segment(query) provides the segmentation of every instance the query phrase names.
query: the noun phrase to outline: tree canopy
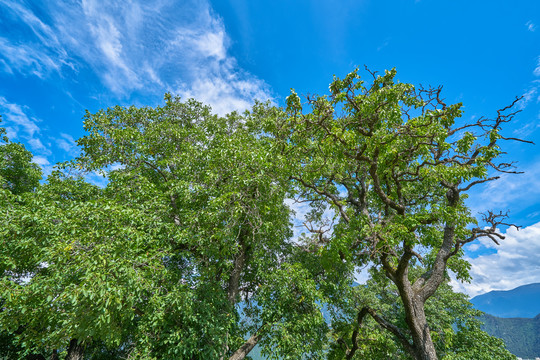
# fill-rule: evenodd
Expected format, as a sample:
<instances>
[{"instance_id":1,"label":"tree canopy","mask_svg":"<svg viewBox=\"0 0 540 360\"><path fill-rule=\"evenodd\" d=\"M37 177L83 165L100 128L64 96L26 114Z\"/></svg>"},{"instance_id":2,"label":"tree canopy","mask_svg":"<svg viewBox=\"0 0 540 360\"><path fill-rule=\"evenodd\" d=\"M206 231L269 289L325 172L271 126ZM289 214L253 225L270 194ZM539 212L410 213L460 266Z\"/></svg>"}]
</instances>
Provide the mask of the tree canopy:
<instances>
[{"instance_id":1,"label":"tree canopy","mask_svg":"<svg viewBox=\"0 0 540 360\"><path fill-rule=\"evenodd\" d=\"M515 173L512 164L499 160L501 141L518 139L503 137L501 127L515 116L510 106L498 111L495 119L482 118L473 123L458 122L462 113L461 104L447 105L441 97L442 88L419 89L395 80L396 70L390 70L381 75L370 72L371 82L363 80L357 69L343 79L335 78L330 85L330 95L307 97L308 111L304 111L304 105L294 90L287 100L287 114L268 129L282 145L282 153L296 160L292 165L291 178L297 185L300 197L313 203L309 229L316 234L311 244L330 257L331 263L349 263L351 271L369 261L382 270L397 288L403 305L407 327L405 332L369 307L362 310L399 340L409 354L418 359L437 359L437 354L425 312L425 305L448 276L448 270L453 271L458 279L468 279L469 264L462 258L464 245L482 237L487 237L496 242L503 238L497 227L505 224L506 214L488 211L480 222L471 213L465 202L469 190L477 185L498 179L497 173ZM324 229L323 212L328 207L335 213L333 226ZM424 270L413 274L410 270L415 264Z\"/></svg>"},{"instance_id":2,"label":"tree canopy","mask_svg":"<svg viewBox=\"0 0 540 360\"><path fill-rule=\"evenodd\" d=\"M394 69L365 83L356 71L331 83L329 96L307 97L308 112L294 91L288 99L286 110L258 102L249 113L218 116L202 103L166 95L163 107L113 107L84 115L85 136L78 140L82 155L59 166L45 181L25 147L5 140L0 147L0 329L7 342L4 353L30 358L103 359L245 359L257 345L269 359L351 359L355 358L450 359L513 358L502 343L481 331L474 310L463 295L454 293L448 284L450 269L461 279L468 279L468 263L462 258L464 245L482 236L502 240L497 227L505 222L504 214L488 212L482 222L473 217L465 203L467 190L497 178L494 172L516 172L499 159L502 126L515 115L506 107L492 120L483 118L472 124L458 124L461 104L447 106L441 98L441 89L419 89L396 81ZM291 209L286 205L291 198L310 203L312 209L305 223L309 235L292 239ZM368 265L373 278L365 285L354 286L355 272ZM98 172L107 178L106 186L90 184L84 175Z\"/></svg>"}]
</instances>

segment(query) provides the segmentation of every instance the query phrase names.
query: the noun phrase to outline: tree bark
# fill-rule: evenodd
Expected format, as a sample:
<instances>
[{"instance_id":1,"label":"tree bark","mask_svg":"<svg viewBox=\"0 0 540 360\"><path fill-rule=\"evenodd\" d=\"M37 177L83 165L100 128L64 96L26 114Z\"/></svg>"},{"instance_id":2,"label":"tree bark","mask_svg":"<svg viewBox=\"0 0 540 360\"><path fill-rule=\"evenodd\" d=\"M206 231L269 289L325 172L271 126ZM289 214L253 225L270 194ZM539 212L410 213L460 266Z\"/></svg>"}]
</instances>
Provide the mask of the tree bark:
<instances>
[{"instance_id":1,"label":"tree bark","mask_svg":"<svg viewBox=\"0 0 540 360\"><path fill-rule=\"evenodd\" d=\"M77 339L72 339L70 342L67 355L66 356L65 360L83 360L84 350L84 346L77 341Z\"/></svg>"},{"instance_id":2,"label":"tree bark","mask_svg":"<svg viewBox=\"0 0 540 360\"><path fill-rule=\"evenodd\" d=\"M234 265L229 278L227 292L227 297L231 307L234 307L237 301L239 293L240 280L243 272L246 260L247 245L246 244L247 230L242 226L238 238L238 245L239 251L234 260ZM243 359L252 349L256 345L257 339L254 345L250 348L245 346L251 339L251 338L234 353L232 359L234 358L235 354L242 354L243 348L245 351L244 355L237 359ZM229 334L227 331L226 340L220 360L224 359L229 350L228 340Z\"/></svg>"},{"instance_id":3,"label":"tree bark","mask_svg":"<svg viewBox=\"0 0 540 360\"><path fill-rule=\"evenodd\" d=\"M442 245L438 252L434 263L432 269L423 274L412 286L409 281L407 271L408 267L408 259L403 255L402 260L407 260L403 262L403 270L399 272L400 266L396 274L395 281L405 308L406 319L413 341L415 356L416 360L437 360L437 354L430 333L429 326L426 319L425 312L425 303L435 292L444 280L444 274L448 260L451 255L455 240L455 224L446 224L444 231ZM447 192L448 205L452 207L456 207L459 200L459 193L455 187ZM408 249L405 246L406 254Z\"/></svg>"},{"instance_id":4,"label":"tree bark","mask_svg":"<svg viewBox=\"0 0 540 360\"><path fill-rule=\"evenodd\" d=\"M230 275L228 285L228 298L229 302L233 307L236 303L239 292L240 281L244 268L246 257L246 249L245 238L247 235L244 229L241 229L239 239L239 251L234 260L234 266Z\"/></svg>"},{"instance_id":5,"label":"tree bark","mask_svg":"<svg viewBox=\"0 0 540 360\"><path fill-rule=\"evenodd\" d=\"M407 320L411 333L413 339L414 349L416 355L416 359L421 360L436 360L438 359L434 345L430 334L430 330L425 315L423 302L416 299L411 302L410 306L406 306L406 312L411 314Z\"/></svg>"},{"instance_id":6,"label":"tree bark","mask_svg":"<svg viewBox=\"0 0 540 360\"><path fill-rule=\"evenodd\" d=\"M230 360L243 360L249 353L257 344L261 337L260 332L261 331L258 331L250 337L229 359Z\"/></svg>"},{"instance_id":7,"label":"tree bark","mask_svg":"<svg viewBox=\"0 0 540 360\"><path fill-rule=\"evenodd\" d=\"M435 347L431 338L429 326L425 315L424 306L425 301L422 296L416 293L413 289L407 278L399 280L396 284L398 288L400 296L404 305L406 320L413 342L413 349L415 360L438 360Z\"/></svg>"}]
</instances>

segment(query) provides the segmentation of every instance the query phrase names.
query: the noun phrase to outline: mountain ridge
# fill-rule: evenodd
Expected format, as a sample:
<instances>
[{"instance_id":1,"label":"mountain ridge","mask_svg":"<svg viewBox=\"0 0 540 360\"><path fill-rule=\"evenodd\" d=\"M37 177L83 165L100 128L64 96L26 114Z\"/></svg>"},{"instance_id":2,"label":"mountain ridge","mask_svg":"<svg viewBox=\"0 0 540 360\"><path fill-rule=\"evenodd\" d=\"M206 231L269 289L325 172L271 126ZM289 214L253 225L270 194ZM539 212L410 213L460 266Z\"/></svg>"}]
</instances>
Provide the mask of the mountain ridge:
<instances>
[{"instance_id":1,"label":"mountain ridge","mask_svg":"<svg viewBox=\"0 0 540 360\"><path fill-rule=\"evenodd\" d=\"M520 286L510 290L495 290L475 297L470 300L476 309L496 317L503 318L527 318L531 319L540 315L540 283L535 283Z\"/></svg>"}]
</instances>

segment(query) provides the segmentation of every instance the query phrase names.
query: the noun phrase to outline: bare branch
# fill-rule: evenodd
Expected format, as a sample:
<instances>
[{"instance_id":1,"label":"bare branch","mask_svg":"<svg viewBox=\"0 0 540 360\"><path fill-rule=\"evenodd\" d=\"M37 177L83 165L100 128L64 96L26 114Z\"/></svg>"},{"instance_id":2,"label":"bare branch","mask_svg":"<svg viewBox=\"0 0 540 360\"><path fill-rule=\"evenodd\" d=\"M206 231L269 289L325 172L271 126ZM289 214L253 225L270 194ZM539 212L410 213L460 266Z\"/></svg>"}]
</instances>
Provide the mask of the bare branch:
<instances>
[{"instance_id":1,"label":"bare branch","mask_svg":"<svg viewBox=\"0 0 540 360\"><path fill-rule=\"evenodd\" d=\"M341 204L340 200L337 196L326 191L324 191L320 189L316 186L311 184L309 184L304 180L298 177L294 176L290 178L299 182L304 186L313 190L318 194L326 197L331 200L331 201L338 209L343 219L348 223L350 222L350 218L349 217L345 211L343 204Z\"/></svg>"},{"instance_id":2,"label":"bare branch","mask_svg":"<svg viewBox=\"0 0 540 360\"><path fill-rule=\"evenodd\" d=\"M493 176L495 177L490 177L485 179L477 180L470 183L464 188L459 188L458 191L461 192L467 191L474 186L480 184L491 181L496 180L500 178L499 176Z\"/></svg>"}]
</instances>

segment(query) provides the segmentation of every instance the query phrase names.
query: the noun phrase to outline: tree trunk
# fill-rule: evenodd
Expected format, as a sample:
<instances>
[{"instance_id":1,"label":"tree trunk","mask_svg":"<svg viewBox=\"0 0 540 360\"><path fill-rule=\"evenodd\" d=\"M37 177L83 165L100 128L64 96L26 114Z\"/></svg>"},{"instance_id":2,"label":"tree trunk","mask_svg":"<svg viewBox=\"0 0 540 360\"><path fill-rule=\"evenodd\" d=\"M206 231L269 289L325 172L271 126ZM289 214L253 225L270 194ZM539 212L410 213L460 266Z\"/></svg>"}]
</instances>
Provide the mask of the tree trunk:
<instances>
[{"instance_id":1,"label":"tree trunk","mask_svg":"<svg viewBox=\"0 0 540 360\"><path fill-rule=\"evenodd\" d=\"M70 342L67 355L65 359L66 360L83 360L84 350L84 349L83 345L78 343L77 339L72 339Z\"/></svg>"},{"instance_id":2,"label":"tree trunk","mask_svg":"<svg viewBox=\"0 0 540 360\"><path fill-rule=\"evenodd\" d=\"M406 317L406 321L413 340L413 349L416 360L436 360L438 359L433 342L431 338L429 326L426 319L424 308L424 301L419 295L415 294L409 283L405 284L399 284L398 287L404 306Z\"/></svg>"},{"instance_id":3,"label":"tree trunk","mask_svg":"<svg viewBox=\"0 0 540 360\"><path fill-rule=\"evenodd\" d=\"M236 303L239 293L239 289L240 281L245 264L246 256L246 246L244 236L247 236L242 229L239 239L239 251L234 260L234 266L231 273L229 278L227 295L229 302L233 307Z\"/></svg>"},{"instance_id":4,"label":"tree trunk","mask_svg":"<svg viewBox=\"0 0 540 360\"><path fill-rule=\"evenodd\" d=\"M246 244L247 231L245 227L241 227L238 239L238 245L239 251L234 260L234 266L231 272L228 283L227 297L232 309L234 308L237 301L238 300L240 281L244 268L246 260L247 245ZM229 350L228 337L229 339L229 333L227 330L226 340L222 354L218 360L224 360ZM231 359L234 359L235 354L240 354L245 344L232 355ZM243 356L237 359L243 359L253 347L252 347L247 350Z\"/></svg>"}]
</instances>

